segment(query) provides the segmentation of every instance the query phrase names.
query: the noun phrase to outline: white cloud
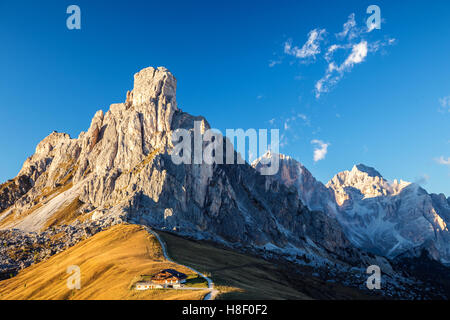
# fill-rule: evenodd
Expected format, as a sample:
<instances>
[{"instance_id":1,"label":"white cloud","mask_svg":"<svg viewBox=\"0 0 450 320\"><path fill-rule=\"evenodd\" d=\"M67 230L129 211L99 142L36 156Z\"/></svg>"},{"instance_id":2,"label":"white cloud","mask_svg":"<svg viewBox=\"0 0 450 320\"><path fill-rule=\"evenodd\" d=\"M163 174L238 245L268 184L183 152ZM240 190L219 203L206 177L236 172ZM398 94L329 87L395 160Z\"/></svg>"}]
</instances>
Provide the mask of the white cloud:
<instances>
[{"instance_id":1,"label":"white cloud","mask_svg":"<svg viewBox=\"0 0 450 320\"><path fill-rule=\"evenodd\" d=\"M332 61L333 55L333 53L339 49L345 48L344 46L336 44L332 44L327 50L327 51L324 56L325 60L328 62Z\"/></svg>"},{"instance_id":2,"label":"white cloud","mask_svg":"<svg viewBox=\"0 0 450 320\"><path fill-rule=\"evenodd\" d=\"M376 29L377 25L376 23L372 22L368 28L368 31L369 33L375 29Z\"/></svg>"},{"instance_id":3,"label":"white cloud","mask_svg":"<svg viewBox=\"0 0 450 320\"><path fill-rule=\"evenodd\" d=\"M269 62L269 67L271 67L271 68L278 64L280 64L283 62L280 60L272 60L270 61Z\"/></svg>"},{"instance_id":4,"label":"white cloud","mask_svg":"<svg viewBox=\"0 0 450 320\"><path fill-rule=\"evenodd\" d=\"M308 119L306 115L299 113L297 116L300 118L305 121L308 121Z\"/></svg>"},{"instance_id":5,"label":"white cloud","mask_svg":"<svg viewBox=\"0 0 450 320\"><path fill-rule=\"evenodd\" d=\"M393 45L397 39L392 38L385 41L377 40L379 41L369 42L366 40L360 40L360 42L356 43L349 42L345 44L334 44L329 46L324 56L324 58L328 63L325 74L321 79L316 82L315 87L316 98L319 98L322 93L327 92L335 85L338 83L346 72L350 72L356 64L359 64L365 61L369 53L376 52L381 48L388 45ZM340 49L348 50L351 49L350 53L347 57L344 62L339 65L335 62L333 55L335 51Z\"/></svg>"},{"instance_id":6,"label":"white cloud","mask_svg":"<svg viewBox=\"0 0 450 320\"><path fill-rule=\"evenodd\" d=\"M352 50L350 54L342 64L338 66L334 62L330 62L326 71L325 76L316 82L315 89L316 93L316 97L319 98L322 93L328 92L330 88L336 84L343 76L345 72L351 71L353 67L357 64L362 63L367 56L368 50L368 45L367 41L361 41L360 43L353 45Z\"/></svg>"},{"instance_id":7,"label":"white cloud","mask_svg":"<svg viewBox=\"0 0 450 320\"><path fill-rule=\"evenodd\" d=\"M349 15L348 20L343 26L343 31L339 33L336 34L336 37L339 38L343 39L344 38L348 35L349 39L355 38L357 36L358 30L357 32L356 27L355 14L353 13Z\"/></svg>"},{"instance_id":8,"label":"white cloud","mask_svg":"<svg viewBox=\"0 0 450 320\"><path fill-rule=\"evenodd\" d=\"M325 29L316 28L310 31L306 43L300 47L295 46L289 41L284 44L284 53L299 59L303 62L316 62L318 57L322 57L327 62L324 76L315 82L315 92L316 98L320 97L322 93L327 92L341 80L345 73L350 72L354 66L367 60L368 54L379 51L383 54L385 53L379 49L395 44L397 40L393 38L386 37L381 40L374 40L375 35L369 38L368 35L372 30L365 25L361 27L357 25L354 13L351 13L344 24L341 32L335 34L334 42L323 48L323 54L321 47L322 43L328 43L332 41L329 37ZM341 60L335 60L337 55ZM446 108L450 111L450 107Z\"/></svg>"},{"instance_id":9,"label":"white cloud","mask_svg":"<svg viewBox=\"0 0 450 320\"><path fill-rule=\"evenodd\" d=\"M311 126L309 117L305 114L301 113L297 113L293 110L291 114L286 116L286 115L273 118L267 121L271 127L280 129L280 142L279 146L282 147L286 146L290 143L300 139L300 137L298 134L298 129L302 126Z\"/></svg>"},{"instance_id":10,"label":"white cloud","mask_svg":"<svg viewBox=\"0 0 450 320\"><path fill-rule=\"evenodd\" d=\"M349 57L348 57L344 63L344 67L351 67L355 64L360 63L364 60L367 55L368 50L367 47L367 41L363 41L353 46L352 52Z\"/></svg>"},{"instance_id":11,"label":"white cloud","mask_svg":"<svg viewBox=\"0 0 450 320\"><path fill-rule=\"evenodd\" d=\"M436 159L437 162L442 165L446 165L450 166L450 158L449 156L446 160L442 155L441 157Z\"/></svg>"},{"instance_id":12,"label":"white cloud","mask_svg":"<svg viewBox=\"0 0 450 320\"><path fill-rule=\"evenodd\" d=\"M439 100L441 107L440 106L439 111L443 113L448 112L450 112L450 96L445 96L447 97L440 98Z\"/></svg>"},{"instance_id":13,"label":"white cloud","mask_svg":"<svg viewBox=\"0 0 450 320\"><path fill-rule=\"evenodd\" d=\"M394 45L397 40L394 38L390 38L386 40L378 40L368 44L368 51L371 52L376 52L383 47L390 45Z\"/></svg>"},{"instance_id":14,"label":"white cloud","mask_svg":"<svg viewBox=\"0 0 450 320\"><path fill-rule=\"evenodd\" d=\"M286 42L284 46L284 52L289 55L295 56L297 58L302 59L311 58L315 59L315 56L321 52L320 47L320 43L324 38L326 31L325 29L312 29L308 35L308 39L304 45L300 48L296 46L292 47L291 41Z\"/></svg>"},{"instance_id":15,"label":"white cloud","mask_svg":"<svg viewBox=\"0 0 450 320\"><path fill-rule=\"evenodd\" d=\"M284 129L287 130L291 129L291 123L294 123L294 126L298 125L298 124L297 120L301 119L307 126L310 126L310 121L307 115L301 113L297 113L288 118L287 117L284 121Z\"/></svg>"},{"instance_id":16,"label":"white cloud","mask_svg":"<svg viewBox=\"0 0 450 320\"><path fill-rule=\"evenodd\" d=\"M314 162L317 162L324 159L328 151L329 143L324 143L324 142L320 140L315 139L310 142L313 144L317 144L315 145L319 146L314 149Z\"/></svg>"}]
</instances>

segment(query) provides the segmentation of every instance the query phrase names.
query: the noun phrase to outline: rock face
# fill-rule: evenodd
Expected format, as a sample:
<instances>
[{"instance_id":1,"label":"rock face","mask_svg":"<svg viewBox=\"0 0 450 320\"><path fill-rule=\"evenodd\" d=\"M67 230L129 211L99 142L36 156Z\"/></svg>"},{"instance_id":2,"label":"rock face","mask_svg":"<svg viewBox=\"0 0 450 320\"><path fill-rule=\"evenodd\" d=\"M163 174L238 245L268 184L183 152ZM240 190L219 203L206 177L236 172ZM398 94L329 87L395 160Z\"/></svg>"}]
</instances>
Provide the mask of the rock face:
<instances>
[{"instance_id":1,"label":"rock face","mask_svg":"<svg viewBox=\"0 0 450 320\"><path fill-rule=\"evenodd\" d=\"M311 210L321 211L324 212L331 217L336 217L338 210L333 191L326 187L320 182L316 180L309 170L299 162L288 156L280 154L275 154L269 151L260 158L255 160L252 165L256 170L260 171L264 165L262 159L263 158L267 158L271 159L275 157L279 157L279 169L278 173L267 178L272 180L276 180L287 186L297 188L301 201Z\"/></svg>"},{"instance_id":2,"label":"rock face","mask_svg":"<svg viewBox=\"0 0 450 320\"><path fill-rule=\"evenodd\" d=\"M172 136L176 129L186 129L193 136L195 128L194 121L200 121L203 132L210 127L205 118L192 116L178 109L176 98L176 79L166 68L145 68L134 76L134 89L126 95L125 103L112 104L107 112L99 111L94 115L89 129L74 140L66 134L54 132L47 137L37 146L35 154L26 160L19 175L30 181L32 188L2 201L1 204L6 210L0 214L0 226L5 229L16 228L30 232L40 232L60 221L71 224L108 218L111 223L126 221L147 225L161 229L176 230L181 234L202 239L208 239L235 247L245 247L269 251L287 252L293 256L301 255L320 263L327 261L331 263L353 264L366 263L369 258L360 258L360 252L351 246L337 220L321 212L310 211L299 198L297 189L292 185L287 186L273 178L261 175L248 164L175 164L172 160L171 153L173 149ZM320 208L321 198L312 194L308 199ZM73 203L77 204L75 211L67 212ZM212 142L205 141L203 147Z\"/></svg>"},{"instance_id":3,"label":"rock face","mask_svg":"<svg viewBox=\"0 0 450 320\"><path fill-rule=\"evenodd\" d=\"M431 195L418 185L400 180L389 183L375 169L360 165L353 167L352 171L345 171L336 175L326 186L334 191L341 213L340 220L352 242L373 252L392 258L418 247L426 247L433 258L447 264L450 263L450 234L447 227L450 209L448 202L444 196Z\"/></svg>"},{"instance_id":4,"label":"rock face","mask_svg":"<svg viewBox=\"0 0 450 320\"><path fill-rule=\"evenodd\" d=\"M342 227L348 239L356 246L376 254L391 258L399 256L420 256L423 249L426 249L432 258L446 264L450 263L450 234L447 226L450 218L450 199L442 195L428 194L425 190L416 184L397 180L391 183L384 179L380 173L373 168L360 164L353 167L351 171L340 172L325 185L317 181L306 168L294 159L281 155L274 155L268 154L266 156L280 156L280 173L272 178L290 186L295 186L299 193L299 197L310 209L323 211L328 215L337 219ZM256 169L260 169L260 159L252 163Z\"/></svg>"},{"instance_id":5,"label":"rock face","mask_svg":"<svg viewBox=\"0 0 450 320\"><path fill-rule=\"evenodd\" d=\"M26 175L19 175L18 177L5 183L0 186L0 211L4 210L15 203L15 202L32 188L32 182L30 178Z\"/></svg>"}]
</instances>

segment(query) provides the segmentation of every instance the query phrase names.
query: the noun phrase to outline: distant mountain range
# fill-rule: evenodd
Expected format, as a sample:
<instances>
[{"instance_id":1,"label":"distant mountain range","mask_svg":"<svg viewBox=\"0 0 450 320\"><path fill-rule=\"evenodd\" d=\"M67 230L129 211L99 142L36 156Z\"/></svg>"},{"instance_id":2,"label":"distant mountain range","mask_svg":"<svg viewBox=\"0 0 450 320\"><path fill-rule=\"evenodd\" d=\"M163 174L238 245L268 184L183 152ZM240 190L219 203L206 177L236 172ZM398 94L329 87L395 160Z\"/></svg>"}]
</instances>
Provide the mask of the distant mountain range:
<instances>
[{"instance_id":1,"label":"distant mountain range","mask_svg":"<svg viewBox=\"0 0 450 320\"><path fill-rule=\"evenodd\" d=\"M349 171L344 171L337 174L325 185L315 179L309 171L300 163L294 159L284 155L279 155L268 152L263 158L280 157L280 171L272 178L288 186L293 186L298 190L300 199L312 210L324 211L328 216L337 219L351 243L357 247L390 258L420 255L422 249L426 250L432 258L446 264L450 263L450 234L447 226L450 221L450 197L446 198L443 194L429 194L417 184L403 181L397 181L389 182L375 169L362 164L356 165ZM260 158L254 161L252 165L258 170L263 166Z\"/></svg>"},{"instance_id":2,"label":"distant mountain range","mask_svg":"<svg viewBox=\"0 0 450 320\"><path fill-rule=\"evenodd\" d=\"M280 157L279 173L274 176L264 176L259 173L263 165L260 158L252 164L174 164L169 156L174 147L171 138L175 129L184 128L194 135L194 121L200 121L204 129L211 128L206 119L183 112L176 103L176 78L165 68L145 68L134 76L134 89L126 94L126 102L113 104L107 112L97 111L87 131L74 138L64 133L53 132L39 143L34 154L26 160L17 177L0 186L0 228L4 230L16 229L24 234L14 245L23 245L29 237L25 234L42 234L44 238L61 232L79 239L125 221L171 231L186 237L210 241L238 250L270 258L276 257L295 263L309 265L335 275L344 284L365 287L361 277L369 265L378 264L390 280L384 284L403 298L414 298L418 293L404 286L412 280L395 268L394 258L416 258L426 251L431 258L445 264L450 262L448 222L450 218L450 200L441 195L431 195L417 185L404 182L389 183L374 169L359 164L351 170L339 173L326 185L318 182L304 166L290 157L268 153L263 157ZM3 256L0 251L0 269L25 267L31 263L30 257L23 257L28 262L21 264ZM63 249L49 248L43 258Z\"/></svg>"}]
</instances>

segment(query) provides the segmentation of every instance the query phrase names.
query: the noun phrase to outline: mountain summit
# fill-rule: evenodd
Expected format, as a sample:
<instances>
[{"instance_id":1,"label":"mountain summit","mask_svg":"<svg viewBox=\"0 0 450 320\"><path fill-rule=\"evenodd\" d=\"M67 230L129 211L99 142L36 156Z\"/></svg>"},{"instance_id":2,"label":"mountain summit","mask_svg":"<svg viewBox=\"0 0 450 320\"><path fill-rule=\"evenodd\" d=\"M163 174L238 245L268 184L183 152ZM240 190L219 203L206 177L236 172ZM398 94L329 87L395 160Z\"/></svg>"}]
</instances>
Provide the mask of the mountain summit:
<instances>
[{"instance_id":1,"label":"mountain summit","mask_svg":"<svg viewBox=\"0 0 450 320\"><path fill-rule=\"evenodd\" d=\"M363 164L358 164L353 167L352 171L356 171L368 173L367 174L372 177L377 177L382 178L382 176L378 171L371 167L367 166Z\"/></svg>"}]
</instances>

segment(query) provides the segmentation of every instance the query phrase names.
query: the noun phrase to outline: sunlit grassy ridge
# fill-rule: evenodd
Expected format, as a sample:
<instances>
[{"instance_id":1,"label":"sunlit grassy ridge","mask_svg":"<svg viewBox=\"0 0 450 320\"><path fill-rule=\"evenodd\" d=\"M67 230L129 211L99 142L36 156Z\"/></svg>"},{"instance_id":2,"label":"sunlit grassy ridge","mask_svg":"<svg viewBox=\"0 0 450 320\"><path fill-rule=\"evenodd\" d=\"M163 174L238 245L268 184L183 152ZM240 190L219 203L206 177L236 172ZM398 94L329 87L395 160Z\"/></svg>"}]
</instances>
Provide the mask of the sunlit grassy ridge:
<instances>
[{"instance_id":1,"label":"sunlit grassy ridge","mask_svg":"<svg viewBox=\"0 0 450 320\"><path fill-rule=\"evenodd\" d=\"M163 256L159 242L142 227L134 225L117 225L90 238L79 243L73 247L58 254L45 261L32 266L21 271L16 277L0 282L0 299L126 299L202 299L206 294L207 290L150 290L138 292L132 289L132 285L144 274L153 274L165 268L174 268L190 276L195 276L190 270L173 263L168 262ZM81 270L81 290L70 290L67 286L67 280L70 275L66 273L69 265L78 265Z\"/></svg>"}]
</instances>

